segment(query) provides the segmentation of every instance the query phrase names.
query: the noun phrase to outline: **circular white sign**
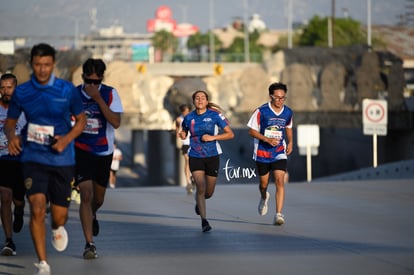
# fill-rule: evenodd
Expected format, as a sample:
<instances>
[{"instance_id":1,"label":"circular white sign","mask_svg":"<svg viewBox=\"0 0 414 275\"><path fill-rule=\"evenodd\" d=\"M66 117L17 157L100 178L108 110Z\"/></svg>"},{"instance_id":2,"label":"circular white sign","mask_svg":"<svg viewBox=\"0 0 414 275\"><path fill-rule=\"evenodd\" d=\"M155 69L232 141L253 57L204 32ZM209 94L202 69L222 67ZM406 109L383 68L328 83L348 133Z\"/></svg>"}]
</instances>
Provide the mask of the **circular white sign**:
<instances>
[{"instance_id":1,"label":"circular white sign","mask_svg":"<svg viewBox=\"0 0 414 275\"><path fill-rule=\"evenodd\" d=\"M384 119L385 115L385 110L383 105L379 103L375 102L373 102L368 104L365 110L365 115L369 122L374 123L378 123L382 121Z\"/></svg>"},{"instance_id":2,"label":"circular white sign","mask_svg":"<svg viewBox=\"0 0 414 275\"><path fill-rule=\"evenodd\" d=\"M371 124L378 125L376 124L386 125L388 120L387 115L387 101L383 100L364 99L363 102L363 123L366 124Z\"/></svg>"}]
</instances>

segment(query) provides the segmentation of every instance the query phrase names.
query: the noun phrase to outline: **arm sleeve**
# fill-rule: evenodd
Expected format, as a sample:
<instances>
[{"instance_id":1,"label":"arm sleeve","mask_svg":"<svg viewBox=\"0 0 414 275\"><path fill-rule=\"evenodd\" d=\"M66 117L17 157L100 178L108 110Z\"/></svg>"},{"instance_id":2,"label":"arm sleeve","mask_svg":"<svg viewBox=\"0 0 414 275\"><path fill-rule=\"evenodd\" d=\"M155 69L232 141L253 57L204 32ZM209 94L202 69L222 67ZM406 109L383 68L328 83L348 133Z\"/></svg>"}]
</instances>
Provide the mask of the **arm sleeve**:
<instances>
[{"instance_id":1,"label":"arm sleeve","mask_svg":"<svg viewBox=\"0 0 414 275\"><path fill-rule=\"evenodd\" d=\"M110 110L117 113L123 113L123 108L121 100L118 93L116 89L113 88L112 91L112 101L109 107L110 107Z\"/></svg>"},{"instance_id":2,"label":"arm sleeve","mask_svg":"<svg viewBox=\"0 0 414 275\"><path fill-rule=\"evenodd\" d=\"M260 132L260 122L259 124L260 118L260 114L259 109L256 109L252 115L251 116L247 124L248 127L259 132Z\"/></svg>"}]
</instances>

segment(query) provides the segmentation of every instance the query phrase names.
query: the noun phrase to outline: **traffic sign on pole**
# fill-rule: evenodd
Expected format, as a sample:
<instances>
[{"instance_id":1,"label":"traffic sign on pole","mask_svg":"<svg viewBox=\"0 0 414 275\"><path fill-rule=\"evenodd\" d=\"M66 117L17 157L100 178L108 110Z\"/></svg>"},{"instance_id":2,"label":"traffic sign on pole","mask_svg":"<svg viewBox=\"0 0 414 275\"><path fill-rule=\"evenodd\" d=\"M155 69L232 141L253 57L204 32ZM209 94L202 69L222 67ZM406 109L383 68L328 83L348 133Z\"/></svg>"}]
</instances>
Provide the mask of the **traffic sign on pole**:
<instances>
[{"instance_id":1,"label":"traffic sign on pole","mask_svg":"<svg viewBox=\"0 0 414 275\"><path fill-rule=\"evenodd\" d=\"M364 135L373 135L375 134L384 136L387 135L387 123L388 119L387 112L387 101L383 100L363 99L363 131Z\"/></svg>"},{"instance_id":2,"label":"traffic sign on pole","mask_svg":"<svg viewBox=\"0 0 414 275\"><path fill-rule=\"evenodd\" d=\"M364 135L373 135L373 168L377 167L377 135L387 136L387 124L388 120L387 111L387 101L383 100L363 99L363 131Z\"/></svg>"}]
</instances>

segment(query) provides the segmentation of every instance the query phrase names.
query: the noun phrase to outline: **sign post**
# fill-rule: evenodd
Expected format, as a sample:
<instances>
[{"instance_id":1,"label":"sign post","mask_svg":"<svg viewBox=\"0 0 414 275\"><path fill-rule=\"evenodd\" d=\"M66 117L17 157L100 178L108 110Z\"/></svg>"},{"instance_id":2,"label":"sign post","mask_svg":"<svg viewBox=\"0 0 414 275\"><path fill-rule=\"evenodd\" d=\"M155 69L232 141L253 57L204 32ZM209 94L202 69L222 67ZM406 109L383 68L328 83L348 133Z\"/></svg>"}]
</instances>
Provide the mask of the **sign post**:
<instances>
[{"instance_id":1,"label":"sign post","mask_svg":"<svg viewBox=\"0 0 414 275\"><path fill-rule=\"evenodd\" d=\"M303 156L303 149L306 149L307 169L307 182L310 182L312 179L312 174L311 155L317 155L317 150L320 144L319 125L308 124L310 125L298 125L297 130L297 141L299 149L299 154Z\"/></svg>"},{"instance_id":2,"label":"sign post","mask_svg":"<svg viewBox=\"0 0 414 275\"><path fill-rule=\"evenodd\" d=\"M363 99L362 104L363 102L363 135L373 135L373 168L377 167L377 135L387 136L387 123L388 119L387 114L387 101L383 100Z\"/></svg>"}]
</instances>

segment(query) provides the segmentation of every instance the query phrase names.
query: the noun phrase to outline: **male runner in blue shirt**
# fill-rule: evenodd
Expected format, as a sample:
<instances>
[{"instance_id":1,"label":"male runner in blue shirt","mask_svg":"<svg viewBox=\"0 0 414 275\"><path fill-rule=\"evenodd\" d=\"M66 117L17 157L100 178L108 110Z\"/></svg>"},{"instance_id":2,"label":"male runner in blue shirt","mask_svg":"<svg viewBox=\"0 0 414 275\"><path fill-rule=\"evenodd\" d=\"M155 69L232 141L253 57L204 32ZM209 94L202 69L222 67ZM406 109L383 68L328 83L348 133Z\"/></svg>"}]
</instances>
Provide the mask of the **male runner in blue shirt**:
<instances>
[{"instance_id":1,"label":"male runner in blue shirt","mask_svg":"<svg viewBox=\"0 0 414 275\"><path fill-rule=\"evenodd\" d=\"M260 179L259 191L261 196L259 203L258 210L260 215L266 215L268 209L267 205L270 195L267 191L271 171L275 180L276 190L275 196L276 202L276 214L274 218L274 225L281 225L285 223L284 216L282 213L285 195L284 181L286 172L287 162L287 156L292 153L293 145L293 136L292 132L293 120L293 112L285 103L287 91L287 86L282 83L272 83L268 89L270 101L257 108L251 116L247 125L249 128L249 135L254 138L254 151L253 158L256 162L257 169Z\"/></svg>"},{"instance_id":2,"label":"male runner in blue shirt","mask_svg":"<svg viewBox=\"0 0 414 275\"><path fill-rule=\"evenodd\" d=\"M46 231L45 220L47 203L50 202L51 223L52 231L52 243L56 250L61 251L65 250L68 242L68 237L64 225L67 221L71 192L71 183L74 177L74 140L82 131L86 124L86 118L83 109L81 98L72 83L56 77L53 73L55 62L55 49L47 44L41 43L32 48L30 62L33 72L30 80L18 86L15 91L9 106L8 116L4 129L9 143L8 148L11 155L17 155L22 154L24 181L31 211L30 224L32 238L39 262L34 265L38 268L38 274L50 274L50 267L47 262L46 249ZM18 118L23 111L25 113L28 125L27 134L23 139L15 135L15 129ZM72 128L71 116L75 117L75 122Z\"/></svg>"}]
</instances>

